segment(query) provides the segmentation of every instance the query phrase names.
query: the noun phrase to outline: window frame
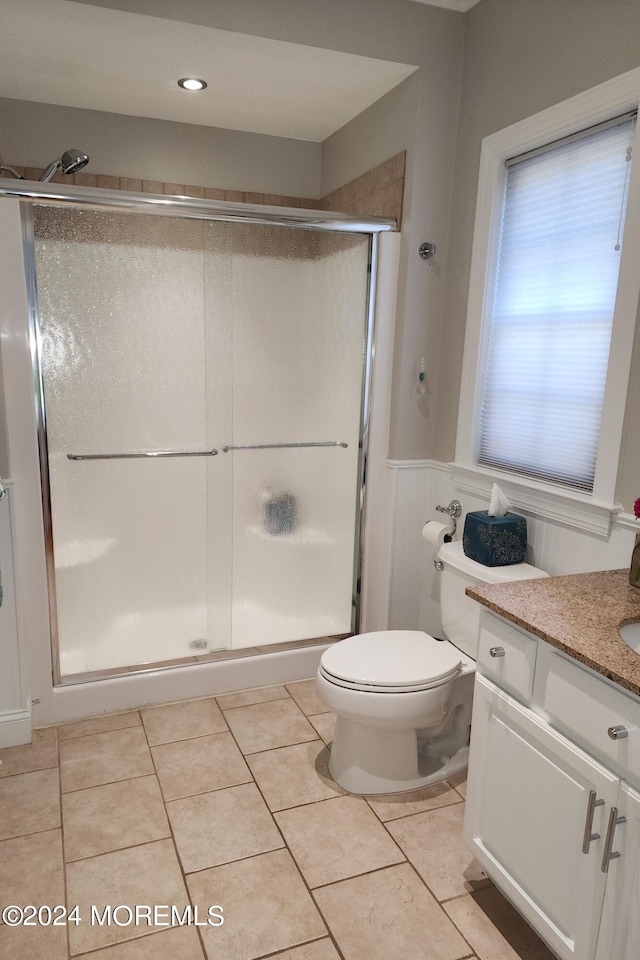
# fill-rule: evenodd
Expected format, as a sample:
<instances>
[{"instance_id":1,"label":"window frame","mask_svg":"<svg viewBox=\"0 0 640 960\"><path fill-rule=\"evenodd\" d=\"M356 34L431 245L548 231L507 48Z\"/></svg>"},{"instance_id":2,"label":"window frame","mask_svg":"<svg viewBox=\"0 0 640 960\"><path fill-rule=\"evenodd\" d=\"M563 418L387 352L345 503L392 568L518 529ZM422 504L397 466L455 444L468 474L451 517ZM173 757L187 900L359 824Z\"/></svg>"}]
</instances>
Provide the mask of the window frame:
<instances>
[{"instance_id":1,"label":"window frame","mask_svg":"<svg viewBox=\"0 0 640 960\"><path fill-rule=\"evenodd\" d=\"M479 412L487 355L489 326L494 296L498 253L507 170L506 160L637 108L640 102L640 67L490 135L482 140L473 244L455 459L451 469L457 489L488 499L493 482L498 482L516 508L608 537L613 519L623 508L615 499L640 287L640 269L637 252L640 248L640 135L636 130L617 292L593 492L581 492L565 486L483 466L477 462L479 442Z\"/></svg>"}]
</instances>

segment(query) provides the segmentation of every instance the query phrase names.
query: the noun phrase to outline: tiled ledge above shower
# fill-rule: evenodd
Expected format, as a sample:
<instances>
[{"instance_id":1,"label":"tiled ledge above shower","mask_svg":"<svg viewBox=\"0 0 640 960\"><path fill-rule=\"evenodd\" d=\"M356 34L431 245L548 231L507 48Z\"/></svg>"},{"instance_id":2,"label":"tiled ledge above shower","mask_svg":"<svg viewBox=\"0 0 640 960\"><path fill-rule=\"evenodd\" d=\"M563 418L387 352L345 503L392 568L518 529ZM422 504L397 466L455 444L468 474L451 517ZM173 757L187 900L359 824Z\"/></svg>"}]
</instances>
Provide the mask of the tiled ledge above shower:
<instances>
[{"instance_id":1,"label":"tiled ledge above shower","mask_svg":"<svg viewBox=\"0 0 640 960\"><path fill-rule=\"evenodd\" d=\"M400 228L402 216L406 153L403 151L320 199L307 198L231 190L193 185L82 172L78 172L69 176L59 173L53 175L52 182L73 183L79 186L176 196L185 196L202 199L310 209L330 210L342 213L395 218ZM28 180L38 181L42 171L34 168L17 166L13 168Z\"/></svg>"}]
</instances>

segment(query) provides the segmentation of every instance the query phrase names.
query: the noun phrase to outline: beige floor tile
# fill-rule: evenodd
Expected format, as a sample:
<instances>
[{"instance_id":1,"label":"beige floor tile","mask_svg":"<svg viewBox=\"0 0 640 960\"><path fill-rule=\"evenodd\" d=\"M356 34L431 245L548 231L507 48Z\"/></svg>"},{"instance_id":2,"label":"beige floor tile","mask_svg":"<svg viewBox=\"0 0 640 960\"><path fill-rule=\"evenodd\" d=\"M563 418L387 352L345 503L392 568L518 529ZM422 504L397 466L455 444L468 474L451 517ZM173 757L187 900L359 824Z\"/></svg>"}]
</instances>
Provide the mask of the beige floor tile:
<instances>
[{"instance_id":1,"label":"beige floor tile","mask_svg":"<svg viewBox=\"0 0 640 960\"><path fill-rule=\"evenodd\" d=\"M58 767L58 745L56 728L52 727L33 731L32 742L25 745L7 748L0 750L0 778L43 769Z\"/></svg>"},{"instance_id":2,"label":"beige floor tile","mask_svg":"<svg viewBox=\"0 0 640 960\"><path fill-rule=\"evenodd\" d=\"M227 710L225 715L228 723L243 753L248 754L288 745L317 739L317 732L307 721L303 714L291 699L283 699Z\"/></svg>"},{"instance_id":3,"label":"beige floor tile","mask_svg":"<svg viewBox=\"0 0 640 960\"><path fill-rule=\"evenodd\" d=\"M446 911L476 953L479 960L554 960L554 956L532 929L491 883L471 894L450 901L444 905Z\"/></svg>"},{"instance_id":4,"label":"beige floor tile","mask_svg":"<svg viewBox=\"0 0 640 960\"><path fill-rule=\"evenodd\" d=\"M281 850L217 867L187 876L187 882L193 902L204 916L209 905L220 904L224 910L224 926L201 928L208 960L250 960L312 940L326 935L326 928L288 852Z\"/></svg>"},{"instance_id":5,"label":"beige floor tile","mask_svg":"<svg viewBox=\"0 0 640 960\"><path fill-rule=\"evenodd\" d=\"M320 886L403 861L403 854L362 798L344 796L276 813L275 818L302 873L310 887Z\"/></svg>"},{"instance_id":6,"label":"beige floor tile","mask_svg":"<svg viewBox=\"0 0 640 960\"><path fill-rule=\"evenodd\" d=\"M316 715L329 712L329 708L317 697L315 679L310 679L284 685L288 691L306 716L312 715Z\"/></svg>"},{"instance_id":7,"label":"beige floor tile","mask_svg":"<svg viewBox=\"0 0 640 960\"><path fill-rule=\"evenodd\" d=\"M248 783L241 785L170 802L166 805L181 862L186 873L193 872L283 847L284 843L272 817L255 784Z\"/></svg>"},{"instance_id":8,"label":"beige floor tile","mask_svg":"<svg viewBox=\"0 0 640 960\"><path fill-rule=\"evenodd\" d=\"M154 928L145 921L120 926L113 922L108 925L90 924L91 905L95 905L101 917L105 907L145 905L175 905L180 911L189 904L176 854L171 840L160 841L67 864L67 894L69 903L78 904L83 923L69 928L70 948L73 955L139 937L149 933ZM126 919L125 910L117 915L122 924Z\"/></svg>"},{"instance_id":9,"label":"beige floor tile","mask_svg":"<svg viewBox=\"0 0 640 960\"><path fill-rule=\"evenodd\" d=\"M337 718L335 714L331 712L309 716L308 719L325 743L330 746L334 736L336 720Z\"/></svg>"},{"instance_id":10,"label":"beige floor tile","mask_svg":"<svg viewBox=\"0 0 640 960\"><path fill-rule=\"evenodd\" d=\"M314 892L314 897L345 959L352 960L456 960L468 957L471 951L468 945L409 865L403 864L325 887Z\"/></svg>"},{"instance_id":11,"label":"beige floor tile","mask_svg":"<svg viewBox=\"0 0 640 960\"><path fill-rule=\"evenodd\" d=\"M231 735L227 732L210 736L152 747L153 756L165 801L209 792L251 781L251 774Z\"/></svg>"},{"instance_id":12,"label":"beige floor tile","mask_svg":"<svg viewBox=\"0 0 640 960\"><path fill-rule=\"evenodd\" d=\"M58 727L58 734L61 741L67 739L96 734L141 725L140 713L137 711L117 714L110 714L99 717L64 724Z\"/></svg>"},{"instance_id":13,"label":"beige floor tile","mask_svg":"<svg viewBox=\"0 0 640 960\"><path fill-rule=\"evenodd\" d=\"M454 803L460 803L461 799L457 793L445 780L444 782L427 786L414 791L396 794L372 796L367 797L367 801L379 818L384 822L411 815Z\"/></svg>"},{"instance_id":14,"label":"beige floor tile","mask_svg":"<svg viewBox=\"0 0 640 960\"><path fill-rule=\"evenodd\" d=\"M304 743L280 748L248 756L247 762L271 810L276 811L345 794L331 778L328 771L328 750L323 741L311 741Z\"/></svg>"},{"instance_id":15,"label":"beige floor tile","mask_svg":"<svg viewBox=\"0 0 640 960\"><path fill-rule=\"evenodd\" d=\"M462 837L464 804L456 804L388 823L387 828L425 881L437 899L441 901L464 894L488 882L482 873L480 866L464 843Z\"/></svg>"},{"instance_id":16,"label":"beige floor tile","mask_svg":"<svg viewBox=\"0 0 640 960\"><path fill-rule=\"evenodd\" d=\"M95 856L127 847L150 842L170 836L170 829L156 776L148 776L94 787L62 795L62 808L64 834L65 860L69 861Z\"/></svg>"},{"instance_id":17,"label":"beige floor tile","mask_svg":"<svg viewBox=\"0 0 640 960\"><path fill-rule=\"evenodd\" d=\"M219 696L216 698L219 706L224 710L236 707L249 705L281 699L288 699L289 695L283 684L273 686L263 687Z\"/></svg>"},{"instance_id":18,"label":"beige floor tile","mask_svg":"<svg viewBox=\"0 0 640 960\"><path fill-rule=\"evenodd\" d=\"M170 704L142 710L141 715L150 746L204 736L227 731L227 726L214 697Z\"/></svg>"},{"instance_id":19,"label":"beige floor tile","mask_svg":"<svg viewBox=\"0 0 640 960\"><path fill-rule=\"evenodd\" d=\"M460 793L463 798L466 798L467 786L467 771L466 768L463 772L449 779L449 783Z\"/></svg>"},{"instance_id":20,"label":"beige floor tile","mask_svg":"<svg viewBox=\"0 0 640 960\"><path fill-rule=\"evenodd\" d=\"M60 743L60 768L63 793L99 785L154 773L149 749L143 729L139 725L129 728L64 740Z\"/></svg>"},{"instance_id":21,"label":"beige floor tile","mask_svg":"<svg viewBox=\"0 0 640 960\"><path fill-rule=\"evenodd\" d=\"M59 774L57 768L16 775L0 781L0 840L53 829L60 826Z\"/></svg>"},{"instance_id":22,"label":"beige floor tile","mask_svg":"<svg viewBox=\"0 0 640 960\"><path fill-rule=\"evenodd\" d=\"M339 955L332 941L328 938L324 938L271 956L268 960L340 960Z\"/></svg>"},{"instance_id":23,"label":"beige floor tile","mask_svg":"<svg viewBox=\"0 0 640 960\"><path fill-rule=\"evenodd\" d=\"M0 845L0 902L2 906L13 904L24 906L31 904L38 906L46 905L52 908L65 903L64 877L62 857L61 830L52 830L28 836L2 841ZM0 923L0 957L15 960L67 960L66 931L64 927L42 926L12 928Z\"/></svg>"},{"instance_id":24,"label":"beige floor tile","mask_svg":"<svg viewBox=\"0 0 640 960\"><path fill-rule=\"evenodd\" d=\"M194 927L188 926L179 926L174 928L110 947L81 956L90 960L173 960L178 957L182 960L204 960L204 954L199 937Z\"/></svg>"}]
</instances>

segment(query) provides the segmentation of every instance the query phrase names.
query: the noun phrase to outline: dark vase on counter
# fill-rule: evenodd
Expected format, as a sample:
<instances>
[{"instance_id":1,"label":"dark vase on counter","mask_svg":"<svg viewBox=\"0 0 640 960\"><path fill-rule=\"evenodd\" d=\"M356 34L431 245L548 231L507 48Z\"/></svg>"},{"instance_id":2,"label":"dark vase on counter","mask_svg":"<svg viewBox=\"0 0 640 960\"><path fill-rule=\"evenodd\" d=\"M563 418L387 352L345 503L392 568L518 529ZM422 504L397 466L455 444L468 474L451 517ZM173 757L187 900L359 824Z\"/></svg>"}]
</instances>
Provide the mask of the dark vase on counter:
<instances>
[{"instance_id":1,"label":"dark vase on counter","mask_svg":"<svg viewBox=\"0 0 640 960\"><path fill-rule=\"evenodd\" d=\"M636 533L634 547L632 553L629 574L629 583L633 586L640 587L640 533Z\"/></svg>"}]
</instances>

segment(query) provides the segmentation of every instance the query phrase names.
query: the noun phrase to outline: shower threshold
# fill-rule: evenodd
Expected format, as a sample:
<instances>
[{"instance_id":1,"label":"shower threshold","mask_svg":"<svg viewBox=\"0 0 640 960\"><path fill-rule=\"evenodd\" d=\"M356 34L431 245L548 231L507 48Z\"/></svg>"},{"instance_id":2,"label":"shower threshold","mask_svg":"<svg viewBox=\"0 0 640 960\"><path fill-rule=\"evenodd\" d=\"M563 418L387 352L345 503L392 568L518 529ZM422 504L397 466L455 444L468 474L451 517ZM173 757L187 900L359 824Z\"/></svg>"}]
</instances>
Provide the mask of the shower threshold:
<instances>
[{"instance_id":1,"label":"shower threshold","mask_svg":"<svg viewBox=\"0 0 640 960\"><path fill-rule=\"evenodd\" d=\"M58 686L69 686L104 679L113 679L138 674L155 672L184 667L189 667L199 663L206 663L234 659L241 659L255 656L336 642L352 634L334 635L275 643L260 646L221 650L169 660L101 669L93 671L63 675L60 679Z\"/></svg>"}]
</instances>

